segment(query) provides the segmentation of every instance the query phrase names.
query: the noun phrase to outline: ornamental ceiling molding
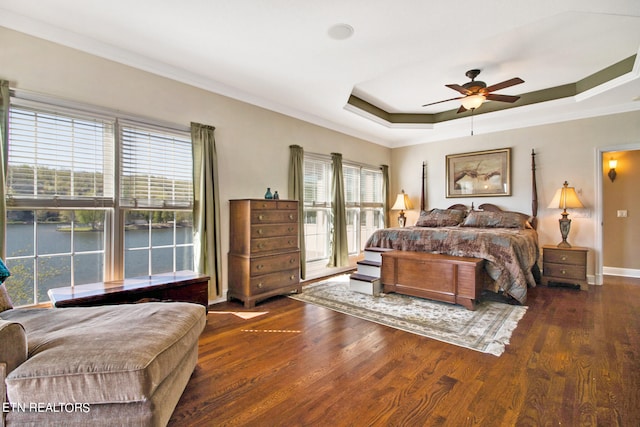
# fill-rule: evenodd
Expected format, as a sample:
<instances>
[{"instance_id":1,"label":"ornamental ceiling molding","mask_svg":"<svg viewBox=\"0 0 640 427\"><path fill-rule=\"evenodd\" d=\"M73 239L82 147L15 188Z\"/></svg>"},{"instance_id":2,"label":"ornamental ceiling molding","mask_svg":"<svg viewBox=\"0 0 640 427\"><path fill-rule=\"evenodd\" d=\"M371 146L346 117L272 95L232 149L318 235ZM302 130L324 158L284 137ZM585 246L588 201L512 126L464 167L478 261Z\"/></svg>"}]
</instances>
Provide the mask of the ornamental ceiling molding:
<instances>
[{"instance_id":1,"label":"ornamental ceiling molding","mask_svg":"<svg viewBox=\"0 0 640 427\"><path fill-rule=\"evenodd\" d=\"M519 100L512 104L499 102L485 102L479 109L457 114L457 108L437 113L395 113L389 112L357 96L352 92L344 108L349 111L388 127L397 128L411 128L423 125L427 126L467 117L472 115L476 116L565 98L574 97L579 101L607 90L610 83L625 76L629 76L625 81L638 78L640 74L640 65L636 66L637 54L625 59L576 82L522 94Z\"/></svg>"}]
</instances>

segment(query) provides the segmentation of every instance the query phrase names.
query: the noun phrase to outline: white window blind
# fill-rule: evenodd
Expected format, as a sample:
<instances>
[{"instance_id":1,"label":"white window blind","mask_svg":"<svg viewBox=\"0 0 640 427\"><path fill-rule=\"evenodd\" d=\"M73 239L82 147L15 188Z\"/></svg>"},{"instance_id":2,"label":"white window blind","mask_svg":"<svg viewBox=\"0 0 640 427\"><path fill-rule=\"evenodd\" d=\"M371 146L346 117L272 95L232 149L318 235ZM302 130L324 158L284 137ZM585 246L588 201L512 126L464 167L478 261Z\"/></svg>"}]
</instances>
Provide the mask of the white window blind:
<instances>
[{"instance_id":1,"label":"white window blind","mask_svg":"<svg viewBox=\"0 0 640 427\"><path fill-rule=\"evenodd\" d=\"M319 159L305 158L304 163L304 203L313 206L330 206L331 198L331 164L330 160L323 160Z\"/></svg>"},{"instance_id":2,"label":"white window blind","mask_svg":"<svg viewBox=\"0 0 640 427\"><path fill-rule=\"evenodd\" d=\"M349 166L343 165L343 173L344 187L345 201L347 206L350 207L359 205L360 197L360 166Z\"/></svg>"},{"instance_id":3,"label":"white window blind","mask_svg":"<svg viewBox=\"0 0 640 427\"><path fill-rule=\"evenodd\" d=\"M149 127L127 123L121 123L121 133L122 147L120 181L120 204L124 207L147 208L188 208L192 206L193 199L192 166L192 147L190 135L186 132L182 132Z\"/></svg>"},{"instance_id":4,"label":"white window blind","mask_svg":"<svg viewBox=\"0 0 640 427\"><path fill-rule=\"evenodd\" d=\"M18 199L33 199L84 200L113 199L114 190L113 185L113 123L104 119L63 114L52 112L43 112L35 109L12 106L9 115L9 143L7 190L10 197Z\"/></svg>"},{"instance_id":5,"label":"white window blind","mask_svg":"<svg viewBox=\"0 0 640 427\"><path fill-rule=\"evenodd\" d=\"M361 172L360 199L362 206L382 206L383 201L382 198L382 172L378 170L363 168Z\"/></svg>"}]
</instances>

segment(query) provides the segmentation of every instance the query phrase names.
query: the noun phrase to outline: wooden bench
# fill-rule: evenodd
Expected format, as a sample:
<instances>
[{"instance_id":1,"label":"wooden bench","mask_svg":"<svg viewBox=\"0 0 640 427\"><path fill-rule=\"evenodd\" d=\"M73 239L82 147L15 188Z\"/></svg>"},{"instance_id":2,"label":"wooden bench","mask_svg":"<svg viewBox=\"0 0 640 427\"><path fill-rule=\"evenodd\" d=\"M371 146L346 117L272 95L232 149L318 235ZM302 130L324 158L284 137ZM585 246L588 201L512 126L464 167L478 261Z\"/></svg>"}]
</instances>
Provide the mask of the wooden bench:
<instances>
[{"instance_id":1,"label":"wooden bench","mask_svg":"<svg viewBox=\"0 0 640 427\"><path fill-rule=\"evenodd\" d=\"M470 310L474 310L482 289L482 272L484 260L477 258L451 256L447 255L405 251L391 251L382 253L381 279L385 293L393 292L455 304L459 304Z\"/></svg>"},{"instance_id":2,"label":"wooden bench","mask_svg":"<svg viewBox=\"0 0 640 427\"><path fill-rule=\"evenodd\" d=\"M146 300L174 301L198 303L208 307L208 288L209 276L203 275L189 271L179 271L179 272L137 277L107 282L102 282L50 289L47 293L55 307L68 307L89 306L130 303Z\"/></svg>"}]
</instances>

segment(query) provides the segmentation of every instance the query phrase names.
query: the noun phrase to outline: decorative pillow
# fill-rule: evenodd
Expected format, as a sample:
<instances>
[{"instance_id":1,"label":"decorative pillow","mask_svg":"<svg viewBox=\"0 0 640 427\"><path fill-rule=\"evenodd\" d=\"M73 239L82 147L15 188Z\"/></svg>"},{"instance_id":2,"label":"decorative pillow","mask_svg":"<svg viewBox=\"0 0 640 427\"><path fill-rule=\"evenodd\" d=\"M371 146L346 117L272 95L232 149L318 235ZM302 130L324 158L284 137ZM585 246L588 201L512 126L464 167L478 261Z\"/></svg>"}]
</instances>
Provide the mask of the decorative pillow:
<instances>
[{"instance_id":1,"label":"decorative pillow","mask_svg":"<svg viewBox=\"0 0 640 427\"><path fill-rule=\"evenodd\" d=\"M456 226L460 224L464 220L465 212L461 210L451 209L433 209L428 212L422 212L417 221L415 226L428 227L433 227Z\"/></svg>"},{"instance_id":2,"label":"decorative pillow","mask_svg":"<svg viewBox=\"0 0 640 427\"><path fill-rule=\"evenodd\" d=\"M462 226L465 227L492 228L518 228L522 229L527 228L532 228L529 222L529 218L527 215L515 212L503 212L481 211L470 211Z\"/></svg>"},{"instance_id":3,"label":"decorative pillow","mask_svg":"<svg viewBox=\"0 0 640 427\"><path fill-rule=\"evenodd\" d=\"M4 284L0 284L0 312L11 309L13 308L13 304Z\"/></svg>"},{"instance_id":4,"label":"decorative pillow","mask_svg":"<svg viewBox=\"0 0 640 427\"><path fill-rule=\"evenodd\" d=\"M10 273L8 269L5 265L1 258L0 260L0 283L3 283L10 275Z\"/></svg>"}]
</instances>

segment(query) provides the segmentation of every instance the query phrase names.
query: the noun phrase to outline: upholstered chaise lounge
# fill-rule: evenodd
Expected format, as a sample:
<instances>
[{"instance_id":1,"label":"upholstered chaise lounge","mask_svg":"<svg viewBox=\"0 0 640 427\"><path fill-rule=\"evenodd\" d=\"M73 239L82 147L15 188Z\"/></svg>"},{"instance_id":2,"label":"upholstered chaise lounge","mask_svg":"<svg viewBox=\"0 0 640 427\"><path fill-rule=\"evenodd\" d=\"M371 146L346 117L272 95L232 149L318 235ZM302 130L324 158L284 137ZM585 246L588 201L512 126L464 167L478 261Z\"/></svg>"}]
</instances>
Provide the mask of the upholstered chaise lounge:
<instances>
[{"instance_id":1,"label":"upholstered chaise lounge","mask_svg":"<svg viewBox=\"0 0 640 427\"><path fill-rule=\"evenodd\" d=\"M88 425L159 426L166 425L196 365L198 350L198 338L206 323L205 307L199 304L170 302L155 302L109 306L68 308L19 308L4 310L0 303L0 364L4 363L6 374L6 401L2 406L7 426L18 425L47 425L84 426Z\"/></svg>"}]
</instances>

